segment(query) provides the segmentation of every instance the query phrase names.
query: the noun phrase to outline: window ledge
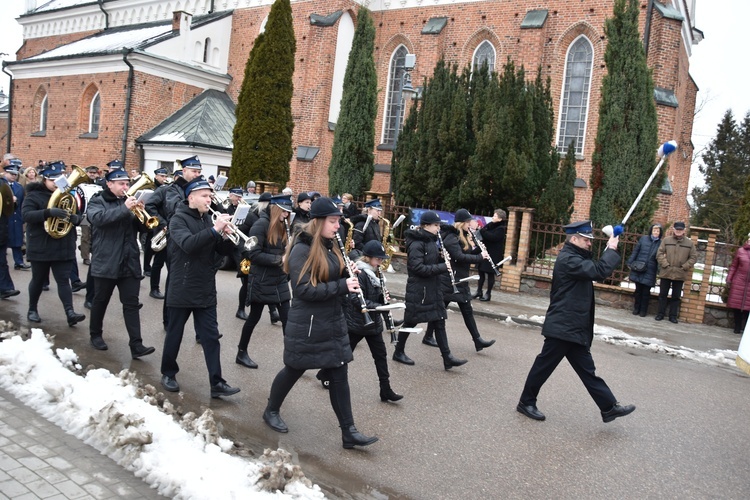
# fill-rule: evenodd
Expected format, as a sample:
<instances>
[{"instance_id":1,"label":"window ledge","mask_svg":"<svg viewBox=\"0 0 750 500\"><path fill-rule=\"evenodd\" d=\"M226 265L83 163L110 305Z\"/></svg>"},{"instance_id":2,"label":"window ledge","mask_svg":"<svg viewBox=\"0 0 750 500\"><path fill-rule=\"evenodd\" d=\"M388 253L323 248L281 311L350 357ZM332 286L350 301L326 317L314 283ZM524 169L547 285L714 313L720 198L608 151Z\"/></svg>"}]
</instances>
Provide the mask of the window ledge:
<instances>
[{"instance_id":1,"label":"window ledge","mask_svg":"<svg viewBox=\"0 0 750 500\"><path fill-rule=\"evenodd\" d=\"M98 139L98 132L92 132L90 133L86 133L79 135L79 138L84 139Z\"/></svg>"},{"instance_id":2,"label":"window ledge","mask_svg":"<svg viewBox=\"0 0 750 500\"><path fill-rule=\"evenodd\" d=\"M45 137L46 135L46 130L42 131L37 131L32 133L31 136L34 137Z\"/></svg>"},{"instance_id":3,"label":"window ledge","mask_svg":"<svg viewBox=\"0 0 750 500\"><path fill-rule=\"evenodd\" d=\"M376 148L377 150L384 151L392 151L395 149L393 143L382 143L384 144L379 144Z\"/></svg>"}]
</instances>

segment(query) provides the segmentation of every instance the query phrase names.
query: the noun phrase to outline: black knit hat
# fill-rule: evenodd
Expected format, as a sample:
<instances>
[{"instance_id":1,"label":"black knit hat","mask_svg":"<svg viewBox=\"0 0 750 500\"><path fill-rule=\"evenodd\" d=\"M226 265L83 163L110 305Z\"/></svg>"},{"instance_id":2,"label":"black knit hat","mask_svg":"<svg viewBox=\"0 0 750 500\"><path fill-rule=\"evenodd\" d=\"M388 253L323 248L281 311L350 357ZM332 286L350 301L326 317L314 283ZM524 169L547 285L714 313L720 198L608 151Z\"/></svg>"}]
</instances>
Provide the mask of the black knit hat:
<instances>
[{"instance_id":1,"label":"black knit hat","mask_svg":"<svg viewBox=\"0 0 750 500\"><path fill-rule=\"evenodd\" d=\"M343 213L338 208L331 198L321 197L314 201L311 206L309 214L310 218L319 218L331 216L343 216Z\"/></svg>"}]
</instances>

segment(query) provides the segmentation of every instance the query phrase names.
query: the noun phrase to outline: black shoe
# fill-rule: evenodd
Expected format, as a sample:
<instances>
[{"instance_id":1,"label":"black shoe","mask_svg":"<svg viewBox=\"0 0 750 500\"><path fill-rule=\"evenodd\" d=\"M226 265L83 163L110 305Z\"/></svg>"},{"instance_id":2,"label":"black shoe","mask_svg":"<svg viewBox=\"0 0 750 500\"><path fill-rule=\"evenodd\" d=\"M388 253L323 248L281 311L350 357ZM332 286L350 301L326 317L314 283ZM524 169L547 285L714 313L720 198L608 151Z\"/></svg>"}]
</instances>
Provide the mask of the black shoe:
<instances>
[{"instance_id":1,"label":"black shoe","mask_svg":"<svg viewBox=\"0 0 750 500\"><path fill-rule=\"evenodd\" d=\"M272 313L271 311L270 318L271 324L275 324L274 325L280 321L280 316L278 312L277 311L273 311Z\"/></svg>"},{"instance_id":2,"label":"black shoe","mask_svg":"<svg viewBox=\"0 0 750 500\"><path fill-rule=\"evenodd\" d=\"M414 365L415 363L412 359L407 356L403 351L395 351L393 355L392 359L397 362L408 365Z\"/></svg>"},{"instance_id":3,"label":"black shoe","mask_svg":"<svg viewBox=\"0 0 750 500\"><path fill-rule=\"evenodd\" d=\"M161 384L166 391L171 392L178 392L180 389L179 385L177 382L175 377L171 377L167 375L163 375L161 379Z\"/></svg>"},{"instance_id":4,"label":"black shoe","mask_svg":"<svg viewBox=\"0 0 750 500\"><path fill-rule=\"evenodd\" d=\"M676 324L678 323L678 319L675 317L669 317L669 321L672 323Z\"/></svg>"},{"instance_id":5,"label":"black shoe","mask_svg":"<svg viewBox=\"0 0 750 500\"><path fill-rule=\"evenodd\" d=\"M14 290L7 290L0 292L0 298L2 299L6 299L20 294L20 290L16 290L12 289Z\"/></svg>"},{"instance_id":6,"label":"black shoe","mask_svg":"<svg viewBox=\"0 0 750 500\"><path fill-rule=\"evenodd\" d=\"M211 398L218 398L222 396L230 396L240 392L240 388L234 387L229 386L227 383L222 381L215 385L211 387Z\"/></svg>"},{"instance_id":7,"label":"black shoe","mask_svg":"<svg viewBox=\"0 0 750 500\"><path fill-rule=\"evenodd\" d=\"M149 277L151 276L151 270L148 270L144 271L144 276Z\"/></svg>"},{"instance_id":8,"label":"black shoe","mask_svg":"<svg viewBox=\"0 0 750 500\"><path fill-rule=\"evenodd\" d=\"M486 292L479 300L484 302L485 301L490 301L491 299L491 292Z\"/></svg>"},{"instance_id":9,"label":"black shoe","mask_svg":"<svg viewBox=\"0 0 750 500\"><path fill-rule=\"evenodd\" d=\"M643 312L642 312L638 315L641 317L645 317L647 316L647 312L645 311Z\"/></svg>"},{"instance_id":10,"label":"black shoe","mask_svg":"<svg viewBox=\"0 0 750 500\"><path fill-rule=\"evenodd\" d=\"M443 358L444 362L444 366L445 370L449 370L453 367L461 366L469 361L456 358L451 354L449 354Z\"/></svg>"},{"instance_id":11,"label":"black shoe","mask_svg":"<svg viewBox=\"0 0 750 500\"><path fill-rule=\"evenodd\" d=\"M474 338L474 343L476 351L478 352L486 348L491 346L497 341L493 339L489 341L485 340L480 337L479 337L475 339Z\"/></svg>"},{"instance_id":12,"label":"black shoe","mask_svg":"<svg viewBox=\"0 0 750 500\"><path fill-rule=\"evenodd\" d=\"M516 408L518 412L523 414L532 419L540 421L544 421L546 418L544 414L538 410L538 408L534 405L524 405L519 402Z\"/></svg>"},{"instance_id":13,"label":"black shoe","mask_svg":"<svg viewBox=\"0 0 750 500\"><path fill-rule=\"evenodd\" d=\"M28 270L31 266L30 264L25 263L18 265L19 264L14 265L14 269L17 270Z\"/></svg>"},{"instance_id":14,"label":"black shoe","mask_svg":"<svg viewBox=\"0 0 750 500\"><path fill-rule=\"evenodd\" d=\"M38 314L38 312L34 310L30 310L27 314L27 319L32 322L39 323L41 323L41 319Z\"/></svg>"},{"instance_id":15,"label":"black shoe","mask_svg":"<svg viewBox=\"0 0 750 500\"><path fill-rule=\"evenodd\" d=\"M385 387L380 389L380 398L382 402L394 401L393 402L403 399L403 395L398 394L393 391L390 387Z\"/></svg>"},{"instance_id":16,"label":"black shoe","mask_svg":"<svg viewBox=\"0 0 750 500\"><path fill-rule=\"evenodd\" d=\"M244 309L245 308L239 308L237 311L235 316L240 319L243 320L247 320L247 314Z\"/></svg>"},{"instance_id":17,"label":"black shoe","mask_svg":"<svg viewBox=\"0 0 750 500\"><path fill-rule=\"evenodd\" d=\"M633 412L637 408L633 405L622 406L618 403L614 403L616 404L609 410L605 412L601 412L602 416L603 422L608 423L619 417L625 416Z\"/></svg>"},{"instance_id":18,"label":"black shoe","mask_svg":"<svg viewBox=\"0 0 750 500\"><path fill-rule=\"evenodd\" d=\"M632 312L632 315L637 315L639 314L639 310L638 309L634 309Z\"/></svg>"},{"instance_id":19,"label":"black shoe","mask_svg":"<svg viewBox=\"0 0 750 500\"><path fill-rule=\"evenodd\" d=\"M103 340L102 336L92 336L90 340L92 347L93 347L98 350L107 350L108 348L107 343Z\"/></svg>"},{"instance_id":20,"label":"black shoe","mask_svg":"<svg viewBox=\"0 0 750 500\"><path fill-rule=\"evenodd\" d=\"M483 295L483 293L481 289L478 289L476 293L470 298L474 299L478 299L482 297Z\"/></svg>"},{"instance_id":21,"label":"black shoe","mask_svg":"<svg viewBox=\"0 0 750 500\"><path fill-rule=\"evenodd\" d=\"M155 347L147 347L142 344L137 344L131 348L131 353L132 359L137 359L146 356L155 352Z\"/></svg>"},{"instance_id":22,"label":"black shoe","mask_svg":"<svg viewBox=\"0 0 750 500\"><path fill-rule=\"evenodd\" d=\"M378 441L378 438L373 436L369 437L362 434L358 431L354 425L352 425L345 428L342 427L342 434L343 448L347 449L351 449L355 446L366 446L374 443Z\"/></svg>"},{"instance_id":23,"label":"black shoe","mask_svg":"<svg viewBox=\"0 0 750 500\"><path fill-rule=\"evenodd\" d=\"M86 288L87 287L87 283L79 280L71 284L71 288L74 293Z\"/></svg>"},{"instance_id":24,"label":"black shoe","mask_svg":"<svg viewBox=\"0 0 750 500\"><path fill-rule=\"evenodd\" d=\"M434 337L430 336L431 337L425 336L422 341L423 344L433 347L438 347L438 345Z\"/></svg>"},{"instance_id":25,"label":"black shoe","mask_svg":"<svg viewBox=\"0 0 750 500\"><path fill-rule=\"evenodd\" d=\"M237 364L253 369L258 369L258 364L251 359L248 354L246 350L239 350L235 361Z\"/></svg>"},{"instance_id":26,"label":"black shoe","mask_svg":"<svg viewBox=\"0 0 750 500\"><path fill-rule=\"evenodd\" d=\"M66 315L68 324L71 327L82 321L86 319L86 316L82 314L79 314L72 310L68 310L70 311L66 311Z\"/></svg>"},{"instance_id":27,"label":"black shoe","mask_svg":"<svg viewBox=\"0 0 750 500\"><path fill-rule=\"evenodd\" d=\"M48 291L50 290L49 285L43 285L42 290L44 291Z\"/></svg>"},{"instance_id":28,"label":"black shoe","mask_svg":"<svg viewBox=\"0 0 750 500\"><path fill-rule=\"evenodd\" d=\"M279 411L273 411L266 409L264 412L262 417L265 423L275 431L277 432L284 433L288 433L288 428L286 424L280 416Z\"/></svg>"},{"instance_id":29,"label":"black shoe","mask_svg":"<svg viewBox=\"0 0 750 500\"><path fill-rule=\"evenodd\" d=\"M90 310L92 307L92 303L90 301L86 301L85 300L84 305L85 308Z\"/></svg>"},{"instance_id":30,"label":"black shoe","mask_svg":"<svg viewBox=\"0 0 750 500\"><path fill-rule=\"evenodd\" d=\"M91 263L90 259L83 259L83 264L89 266Z\"/></svg>"},{"instance_id":31,"label":"black shoe","mask_svg":"<svg viewBox=\"0 0 750 500\"><path fill-rule=\"evenodd\" d=\"M664 315L662 313L658 313L655 317L654 319L657 321L662 321L664 319Z\"/></svg>"},{"instance_id":32,"label":"black shoe","mask_svg":"<svg viewBox=\"0 0 750 500\"><path fill-rule=\"evenodd\" d=\"M162 300L165 298L158 288L157 288L150 290L149 296L156 299Z\"/></svg>"}]
</instances>

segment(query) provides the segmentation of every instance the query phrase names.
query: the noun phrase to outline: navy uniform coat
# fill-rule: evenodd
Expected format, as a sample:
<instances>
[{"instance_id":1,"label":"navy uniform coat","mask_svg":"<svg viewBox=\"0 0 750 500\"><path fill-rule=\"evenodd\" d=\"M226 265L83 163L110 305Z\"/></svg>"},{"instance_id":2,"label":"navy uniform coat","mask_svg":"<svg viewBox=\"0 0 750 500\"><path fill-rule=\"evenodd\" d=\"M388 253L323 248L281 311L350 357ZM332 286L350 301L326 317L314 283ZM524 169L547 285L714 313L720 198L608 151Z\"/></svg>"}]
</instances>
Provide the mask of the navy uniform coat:
<instances>
[{"instance_id":1,"label":"navy uniform coat","mask_svg":"<svg viewBox=\"0 0 750 500\"><path fill-rule=\"evenodd\" d=\"M23 224L22 207L24 200L25 191L23 186L17 182L13 182L12 184L8 183L10 186L16 199L15 209L8 219L8 246L12 248L15 247L21 247L23 244Z\"/></svg>"}]
</instances>

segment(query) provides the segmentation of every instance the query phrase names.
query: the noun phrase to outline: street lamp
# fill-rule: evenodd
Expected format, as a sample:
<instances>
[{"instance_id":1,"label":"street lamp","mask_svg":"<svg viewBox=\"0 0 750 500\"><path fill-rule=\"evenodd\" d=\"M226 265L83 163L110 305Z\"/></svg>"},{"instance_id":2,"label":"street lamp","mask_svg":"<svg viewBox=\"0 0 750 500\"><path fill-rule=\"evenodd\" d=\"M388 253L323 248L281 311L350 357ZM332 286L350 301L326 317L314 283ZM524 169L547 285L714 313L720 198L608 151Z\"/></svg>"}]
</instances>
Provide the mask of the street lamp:
<instances>
[{"instance_id":1,"label":"street lamp","mask_svg":"<svg viewBox=\"0 0 750 500\"><path fill-rule=\"evenodd\" d=\"M393 146L391 165L393 164L393 156L395 152L402 124L403 115L405 114L406 106L404 99L410 99L419 92L412 86L411 73L415 65L416 57L414 54L406 54L404 64L404 70L401 75L397 103L398 105L396 126L394 131ZM389 192L393 194L393 179L394 173L391 167Z\"/></svg>"}]
</instances>

